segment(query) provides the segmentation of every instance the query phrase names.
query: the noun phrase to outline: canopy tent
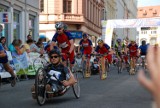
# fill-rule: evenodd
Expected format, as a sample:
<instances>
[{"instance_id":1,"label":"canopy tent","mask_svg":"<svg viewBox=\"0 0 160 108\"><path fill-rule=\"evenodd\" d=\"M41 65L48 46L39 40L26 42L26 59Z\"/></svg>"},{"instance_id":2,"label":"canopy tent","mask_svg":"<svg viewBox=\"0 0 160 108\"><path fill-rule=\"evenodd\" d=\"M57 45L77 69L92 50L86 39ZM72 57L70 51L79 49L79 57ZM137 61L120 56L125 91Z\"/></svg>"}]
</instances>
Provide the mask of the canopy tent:
<instances>
[{"instance_id":1,"label":"canopy tent","mask_svg":"<svg viewBox=\"0 0 160 108\"><path fill-rule=\"evenodd\" d=\"M146 27L155 27L160 26L160 18L144 18L140 19L127 19L111 20L106 20L108 21L102 20L101 24L102 22L102 37L109 46L111 46L112 36L114 27L115 28L131 28Z\"/></svg>"}]
</instances>

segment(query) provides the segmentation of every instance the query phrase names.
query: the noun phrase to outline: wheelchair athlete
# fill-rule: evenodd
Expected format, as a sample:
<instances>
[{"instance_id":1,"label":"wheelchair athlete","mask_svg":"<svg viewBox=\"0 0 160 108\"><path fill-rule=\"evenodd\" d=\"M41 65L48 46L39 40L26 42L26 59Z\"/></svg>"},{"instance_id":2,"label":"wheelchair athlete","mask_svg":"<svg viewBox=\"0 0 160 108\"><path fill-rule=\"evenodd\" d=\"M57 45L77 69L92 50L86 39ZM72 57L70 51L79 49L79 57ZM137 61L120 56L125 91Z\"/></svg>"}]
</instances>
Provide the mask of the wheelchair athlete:
<instances>
[{"instance_id":1,"label":"wheelchair athlete","mask_svg":"<svg viewBox=\"0 0 160 108\"><path fill-rule=\"evenodd\" d=\"M66 90L65 87L73 85L73 84L77 82L76 81L74 77L74 76L71 71L61 63L61 54L59 50L58 49L54 49L50 51L48 55L49 55L50 60L51 64L50 64L46 67L45 68L45 69L47 73L47 84L45 88L46 90L47 95L48 93L48 98L54 97L55 94L60 94L58 95L64 94ZM35 95L35 86L32 86L31 90L32 92L32 96L34 100L36 96Z\"/></svg>"}]
</instances>

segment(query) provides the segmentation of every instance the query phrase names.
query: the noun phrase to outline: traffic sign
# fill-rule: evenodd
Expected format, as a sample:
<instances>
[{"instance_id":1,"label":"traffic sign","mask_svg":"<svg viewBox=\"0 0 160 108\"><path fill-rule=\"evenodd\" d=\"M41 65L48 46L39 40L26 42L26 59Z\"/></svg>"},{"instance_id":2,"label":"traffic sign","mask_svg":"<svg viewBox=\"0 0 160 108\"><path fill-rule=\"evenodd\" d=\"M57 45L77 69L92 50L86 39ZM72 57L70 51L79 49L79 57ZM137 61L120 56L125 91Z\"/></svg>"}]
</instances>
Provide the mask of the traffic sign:
<instances>
[{"instance_id":1,"label":"traffic sign","mask_svg":"<svg viewBox=\"0 0 160 108\"><path fill-rule=\"evenodd\" d=\"M0 23L11 23L11 13L9 12L0 12Z\"/></svg>"}]
</instances>

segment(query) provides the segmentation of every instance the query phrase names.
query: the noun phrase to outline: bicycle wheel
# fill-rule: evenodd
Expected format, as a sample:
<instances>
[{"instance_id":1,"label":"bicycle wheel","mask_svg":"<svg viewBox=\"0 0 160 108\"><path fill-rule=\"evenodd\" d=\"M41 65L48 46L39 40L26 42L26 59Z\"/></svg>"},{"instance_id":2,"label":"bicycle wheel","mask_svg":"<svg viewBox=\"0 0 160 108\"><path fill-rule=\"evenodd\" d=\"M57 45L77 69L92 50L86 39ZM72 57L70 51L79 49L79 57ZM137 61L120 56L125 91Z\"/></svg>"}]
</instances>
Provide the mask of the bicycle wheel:
<instances>
[{"instance_id":1,"label":"bicycle wheel","mask_svg":"<svg viewBox=\"0 0 160 108\"><path fill-rule=\"evenodd\" d=\"M43 58L39 57L35 59L33 63L33 68L34 66L35 71L37 71L39 67L43 67L47 65L48 63L48 62L45 58L41 57Z\"/></svg>"},{"instance_id":2,"label":"bicycle wheel","mask_svg":"<svg viewBox=\"0 0 160 108\"><path fill-rule=\"evenodd\" d=\"M105 73L106 75L108 71L109 73L109 66L108 61L105 61Z\"/></svg>"},{"instance_id":3,"label":"bicycle wheel","mask_svg":"<svg viewBox=\"0 0 160 108\"><path fill-rule=\"evenodd\" d=\"M46 100L46 93L45 89L46 83L46 74L43 68L41 67L37 70L36 74L35 83L35 89L36 99L38 103L40 106L44 104Z\"/></svg>"},{"instance_id":4,"label":"bicycle wheel","mask_svg":"<svg viewBox=\"0 0 160 108\"><path fill-rule=\"evenodd\" d=\"M84 79L85 78L86 68L86 61L83 61L82 67L83 65L82 69L83 67L82 71L82 75Z\"/></svg>"},{"instance_id":5,"label":"bicycle wheel","mask_svg":"<svg viewBox=\"0 0 160 108\"><path fill-rule=\"evenodd\" d=\"M121 73L122 69L122 65L121 61L118 61L117 66L118 70L118 74Z\"/></svg>"},{"instance_id":6,"label":"bicycle wheel","mask_svg":"<svg viewBox=\"0 0 160 108\"><path fill-rule=\"evenodd\" d=\"M80 85L79 81L78 74L79 73L75 72L73 73L75 78L77 82L72 86L73 92L76 98L78 99L80 96Z\"/></svg>"},{"instance_id":7,"label":"bicycle wheel","mask_svg":"<svg viewBox=\"0 0 160 108\"><path fill-rule=\"evenodd\" d=\"M1 87L2 81L1 74L0 77L0 89Z\"/></svg>"}]
</instances>

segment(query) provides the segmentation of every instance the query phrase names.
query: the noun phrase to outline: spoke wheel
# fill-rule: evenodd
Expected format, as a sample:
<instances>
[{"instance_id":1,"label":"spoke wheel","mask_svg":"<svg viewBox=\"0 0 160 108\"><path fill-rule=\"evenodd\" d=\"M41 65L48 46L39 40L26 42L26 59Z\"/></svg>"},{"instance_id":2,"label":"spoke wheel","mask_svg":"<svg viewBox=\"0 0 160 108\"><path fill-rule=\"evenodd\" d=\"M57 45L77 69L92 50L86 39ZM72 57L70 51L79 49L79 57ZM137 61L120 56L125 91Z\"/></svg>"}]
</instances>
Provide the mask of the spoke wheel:
<instances>
[{"instance_id":1,"label":"spoke wheel","mask_svg":"<svg viewBox=\"0 0 160 108\"><path fill-rule=\"evenodd\" d=\"M121 73L122 70L122 66L121 61L118 61L117 67L118 69L118 73Z\"/></svg>"},{"instance_id":2,"label":"spoke wheel","mask_svg":"<svg viewBox=\"0 0 160 108\"><path fill-rule=\"evenodd\" d=\"M35 89L36 97L37 101L40 106L44 104L46 100L46 93L45 89L46 83L46 76L45 78L46 74L43 68L39 68L36 73L35 84Z\"/></svg>"},{"instance_id":3,"label":"spoke wheel","mask_svg":"<svg viewBox=\"0 0 160 108\"><path fill-rule=\"evenodd\" d=\"M35 70L36 72L40 66L41 67L47 66L48 62L45 58L43 58L39 57L35 59L33 63L33 66Z\"/></svg>"},{"instance_id":4,"label":"spoke wheel","mask_svg":"<svg viewBox=\"0 0 160 108\"><path fill-rule=\"evenodd\" d=\"M0 77L0 86L1 88L2 81L1 74Z\"/></svg>"},{"instance_id":5,"label":"spoke wheel","mask_svg":"<svg viewBox=\"0 0 160 108\"><path fill-rule=\"evenodd\" d=\"M83 78L85 78L86 68L86 61L83 61L82 67L83 65L82 70L82 74Z\"/></svg>"},{"instance_id":6,"label":"spoke wheel","mask_svg":"<svg viewBox=\"0 0 160 108\"><path fill-rule=\"evenodd\" d=\"M76 71L74 74L73 72L75 79L78 81L72 86L73 92L74 94L77 99L80 97L80 85L79 81L78 74Z\"/></svg>"}]
</instances>

